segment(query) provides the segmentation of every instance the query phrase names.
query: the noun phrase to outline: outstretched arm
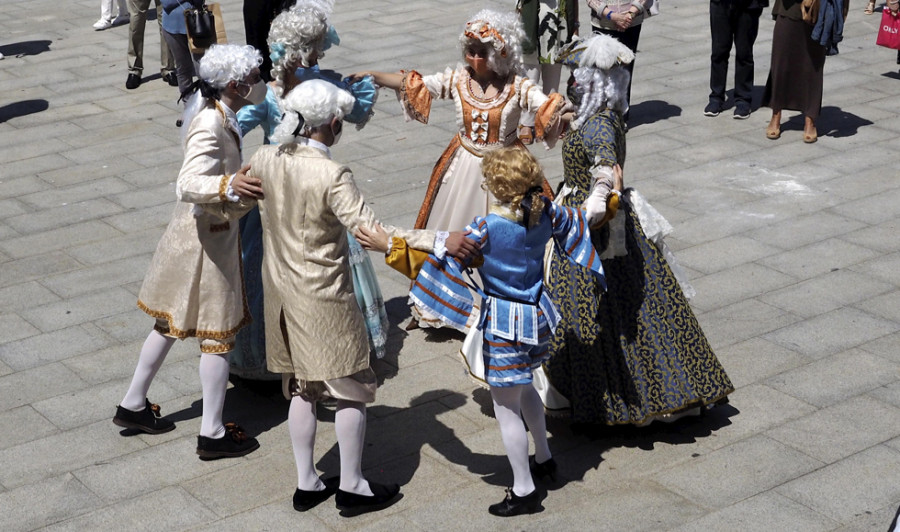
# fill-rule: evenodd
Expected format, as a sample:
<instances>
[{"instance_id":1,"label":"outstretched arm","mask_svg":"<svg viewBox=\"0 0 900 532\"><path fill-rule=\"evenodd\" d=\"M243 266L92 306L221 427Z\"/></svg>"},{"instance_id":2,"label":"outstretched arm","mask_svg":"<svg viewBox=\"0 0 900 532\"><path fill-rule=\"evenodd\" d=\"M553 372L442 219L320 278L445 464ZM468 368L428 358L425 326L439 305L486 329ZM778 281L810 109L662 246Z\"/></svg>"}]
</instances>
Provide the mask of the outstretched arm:
<instances>
[{"instance_id":1,"label":"outstretched arm","mask_svg":"<svg viewBox=\"0 0 900 532\"><path fill-rule=\"evenodd\" d=\"M397 72L361 71L353 74L349 77L354 81L361 79L367 76L372 76L376 85L395 90L399 90L402 84L403 78L403 73Z\"/></svg>"}]
</instances>

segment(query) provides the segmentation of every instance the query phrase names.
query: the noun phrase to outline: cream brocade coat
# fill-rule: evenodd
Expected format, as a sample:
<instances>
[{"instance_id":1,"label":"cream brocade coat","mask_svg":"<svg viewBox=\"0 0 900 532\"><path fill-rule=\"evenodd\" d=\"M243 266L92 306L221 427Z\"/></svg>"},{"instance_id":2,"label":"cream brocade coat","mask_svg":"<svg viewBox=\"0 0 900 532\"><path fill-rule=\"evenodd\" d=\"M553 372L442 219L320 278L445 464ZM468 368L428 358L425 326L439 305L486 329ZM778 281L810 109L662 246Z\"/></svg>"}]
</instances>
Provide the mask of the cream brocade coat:
<instances>
[{"instance_id":1,"label":"cream brocade coat","mask_svg":"<svg viewBox=\"0 0 900 532\"><path fill-rule=\"evenodd\" d=\"M221 218L213 213L219 210L225 215L226 190L230 176L240 169L241 161L240 133L219 102L209 102L191 122L184 146L185 158L176 183L177 202L170 222L157 247L139 293L138 306L151 316L168 322L167 335L179 338L193 337L228 341L214 348L215 352L226 352L234 346L231 339L239 329L251 322L242 281L238 223ZM204 205L203 212L195 214L194 204Z\"/></svg>"},{"instance_id":2,"label":"cream brocade coat","mask_svg":"<svg viewBox=\"0 0 900 532\"><path fill-rule=\"evenodd\" d=\"M310 146L292 143L261 146L250 161L250 175L262 179L265 199L259 202L263 231L264 256L262 273L265 301L267 367L271 372L293 374L298 380L321 381L350 376L369 367L369 348L362 314L355 299L348 259L347 230L353 231L360 226L373 228L376 222L375 215L357 188L349 168L331 160L325 152ZM433 251L435 233L431 231L402 230L385 225L391 235L406 238L410 247L427 251ZM289 344L285 344L280 324L283 313Z\"/></svg>"}]
</instances>

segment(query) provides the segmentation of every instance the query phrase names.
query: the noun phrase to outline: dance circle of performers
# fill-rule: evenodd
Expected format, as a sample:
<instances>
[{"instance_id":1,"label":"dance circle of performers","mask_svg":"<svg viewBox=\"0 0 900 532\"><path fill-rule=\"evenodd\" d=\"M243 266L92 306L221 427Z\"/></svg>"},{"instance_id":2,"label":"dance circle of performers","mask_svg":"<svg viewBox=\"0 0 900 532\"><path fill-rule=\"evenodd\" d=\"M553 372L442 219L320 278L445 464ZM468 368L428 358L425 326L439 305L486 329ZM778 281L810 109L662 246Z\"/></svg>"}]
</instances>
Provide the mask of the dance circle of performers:
<instances>
[{"instance_id":1,"label":"dance circle of performers","mask_svg":"<svg viewBox=\"0 0 900 532\"><path fill-rule=\"evenodd\" d=\"M175 211L154 255L137 303L155 322L139 354L132 382L115 413L115 425L154 435L177 428L146 396L175 339L198 338L203 406L196 451L202 460L242 457L259 448L259 442L235 423L223 423L224 399L230 372L251 379L281 379L297 476L292 506L302 513L333 497L343 517L384 509L400 501L400 485L369 482L362 473L367 406L376 400L377 379L370 362L384 355L388 321L368 250L382 252L388 265L411 279L410 299L416 326L457 328L467 334L460 350L471 377L488 387L514 481L500 501L487 507L491 514L504 517L537 512L546 493L541 482L556 477L557 465L548 443L545 414L565 416L582 423L643 425L696 412L723 401L734 389L687 302L693 291L664 240L673 227L637 191L624 185L627 96L633 52L609 35L572 40L554 58L574 71L568 99L554 92L548 95L524 74L522 46L527 40L518 14L482 10L461 27L462 63L438 73L364 71L345 76L321 67L325 51L341 42L330 20L333 1L300 0L272 20L268 41L272 83L261 81L262 58L252 46L212 45L199 62L199 80L191 86L181 125L184 162L177 179ZM331 158L347 122L363 127L373 116L379 87L395 90L406 118L427 124L434 99L453 101L457 131L435 164L414 229L382 226L358 189L351 168ZM333 403L341 469L330 475L315 471L316 408L324 399ZM563 181L554 195L541 167L518 136L523 113L534 118L533 137L550 148L562 137ZM260 126L266 141L250 158L243 153L243 134Z\"/></svg>"}]
</instances>

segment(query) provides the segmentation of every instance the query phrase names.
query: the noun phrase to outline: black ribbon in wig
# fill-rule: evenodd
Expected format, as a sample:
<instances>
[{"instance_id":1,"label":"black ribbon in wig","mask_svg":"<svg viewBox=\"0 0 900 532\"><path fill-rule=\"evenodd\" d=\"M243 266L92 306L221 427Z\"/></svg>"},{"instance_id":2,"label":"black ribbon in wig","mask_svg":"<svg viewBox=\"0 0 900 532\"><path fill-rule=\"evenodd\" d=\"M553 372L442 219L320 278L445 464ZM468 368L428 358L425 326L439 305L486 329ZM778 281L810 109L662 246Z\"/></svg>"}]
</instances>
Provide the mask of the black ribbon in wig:
<instances>
[{"instance_id":1,"label":"black ribbon in wig","mask_svg":"<svg viewBox=\"0 0 900 532\"><path fill-rule=\"evenodd\" d=\"M301 113L298 111L296 111L299 121L298 119L298 124L294 131L293 130L292 136L296 137L300 135L300 133L303 128L305 124L305 120Z\"/></svg>"},{"instance_id":2,"label":"black ribbon in wig","mask_svg":"<svg viewBox=\"0 0 900 532\"><path fill-rule=\"evenodd\" d=\"M528 189L525 194L523 199L520 204L523 215L523 221L526 228L530 227L529 219L535 195L543 192L543 188L540 186L535 186Z\"/></svg>"},{"instance_id":3,"label":"black ribbon in wig","mask_svg":"<svg viewBox=\"0 0 900 532\"><path fill-rule=\"evenodd\" d=\"M214 87L206 81L199 78L191 84L181 95L177 102L186 101L196 92L199 90L202 96L209 99L220 99L220 90Z\"/></svg>"}]
</instances>

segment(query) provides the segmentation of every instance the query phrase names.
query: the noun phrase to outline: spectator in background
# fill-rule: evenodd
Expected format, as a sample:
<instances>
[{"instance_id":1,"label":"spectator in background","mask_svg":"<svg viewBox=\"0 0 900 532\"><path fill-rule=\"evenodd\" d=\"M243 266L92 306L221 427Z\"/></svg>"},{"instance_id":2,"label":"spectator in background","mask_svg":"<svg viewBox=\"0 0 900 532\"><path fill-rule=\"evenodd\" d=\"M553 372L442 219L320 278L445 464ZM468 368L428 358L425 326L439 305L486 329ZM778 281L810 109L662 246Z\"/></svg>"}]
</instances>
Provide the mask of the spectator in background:
<instances>
[{"instance_id":1,"label":"spectator in background","mask_svg":"<svg viewBox=\"0 0 900 532\"><path fill-rule=\"evenodd\" d=\"M138 88L142 81L144 37L147 14L151 0L127 0L127 5L130 17L127 60L129 73L125 85L129 90ZM156 19L159 25L160 37L161 69L162 79L173 86L177 86L177 81L174 70L175 66L173 56L169 50L163 35L162 20L162 13L160 0L155 0L156 12Z\"/></svg>"},{"instance_id":2,"label":"spectator in background","mask_svg":"<svg viewBox=\"0 0 900 532\"><path fill-rule=\"evenodd\" d=\"M263 58L263 62L260 68L262 78L267 82L272 81L271 70L273 65L269 55L267 40L271 24L275 17L284 10L293 6L296 0L243 0L243 15L246 43L257 49Z\"/></svg>"},{"instance_id":3,"label":"spectator in background","mask_svg":"<svg viewBox=\"0 0 900 532\"><path fill-rule=\"evenodd\" d=\"M192 54L189 46L184 15L184 9L191 4L186 4L179 0L162 0L162 26L165 42L173 57L177 74L171 75L177 79L177 85L181 94L185 93L190 87L193 82L198 63L202 54Z\"/></svg>"},{"instance_id":4,"label":"spectator in background","mask_svg":"<svg viewBox=\"0 0 900 532\"><path fill-rule=\"evenodd\" d=\"M709 103L704 110L704 115L712 117L717 116L725 107L725 90L729 58L733 43L735 48L734 99L734 108L733 119L748 119L751 112L752 93L754 74L753 46L758 33L759 20L764 7L768 7L768 0L710 0L710 26L712 41Z\"/></svg>"},{"instance_id":5,"label":"spectator in background","mask_svg":"<svg viewBox=\"0 0 900 532\"><path fill-rule=\"evenodd\" d=\"M129 17L125 0L101 0L101 15L99 20L93 24L93 28L98 31L107 29L111 27L123 24L129 21ZM118 7L118 14L114 16L113 11L117 3Z\"/></svg>"}]
</instances>

